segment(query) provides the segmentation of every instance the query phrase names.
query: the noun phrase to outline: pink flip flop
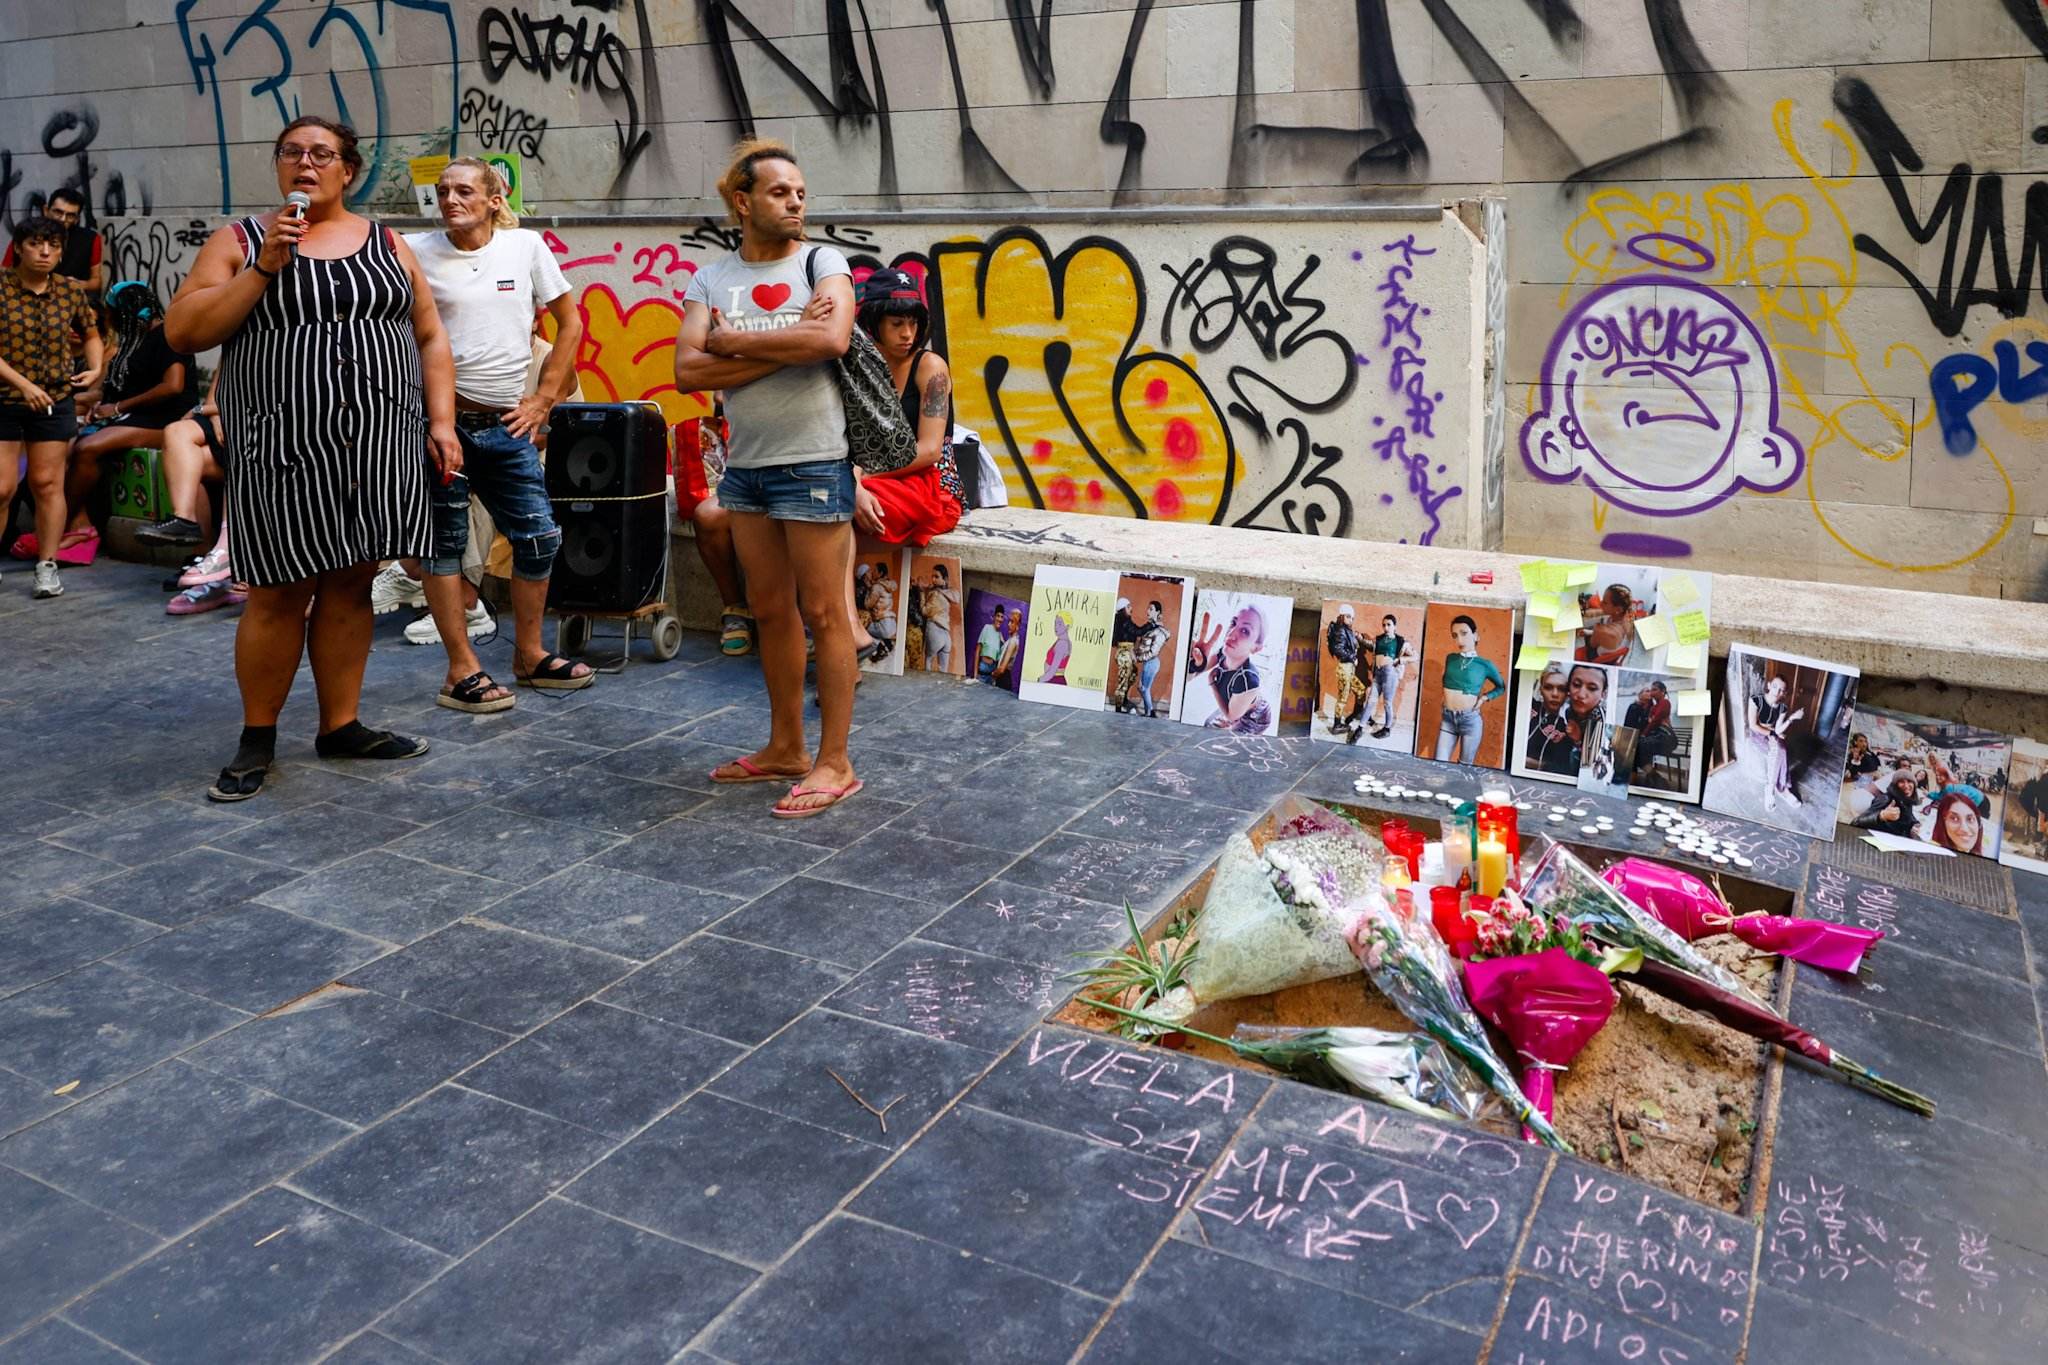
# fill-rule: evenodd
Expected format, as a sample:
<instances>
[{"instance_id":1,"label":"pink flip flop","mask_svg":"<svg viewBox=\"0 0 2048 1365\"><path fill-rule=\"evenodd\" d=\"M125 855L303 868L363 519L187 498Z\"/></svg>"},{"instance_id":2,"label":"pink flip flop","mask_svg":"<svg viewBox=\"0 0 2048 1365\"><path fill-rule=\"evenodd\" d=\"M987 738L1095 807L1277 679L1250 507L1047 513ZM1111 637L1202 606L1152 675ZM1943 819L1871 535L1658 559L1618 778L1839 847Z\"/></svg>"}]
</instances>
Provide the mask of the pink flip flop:
<instances>
[{"instance_id":1,"label":"pink flip flop","mask_svg":"<svg viewBox=\"0 0 2048 1365\"><path fill-rule=\"evenodd\" d=\"M771 772L754 763L748 757L740 757L717 766L707 774L709 781L724 785L738 785L765 782L779 782L788 780L791 774ZM718 770L728 766L735 766L743 770L748 776L734 778L717 776Z\"/></svg>"},{"instance_id":2,"label":"pink flip flop","mask_svg":"<svg viewBox=\"0 0 2048 1365\"><path fill-rule=\"evenodd\" d=\"M771 812L776 818L793 819L810 818L835 808L839 804L859 793L864 788L864 782L858 779L845 788L810 787L800 783L793 786L789 794L793 799L811 796L826 796L832 799L822 805L796 809L785 809L778 803Z\"/></svg>"},{"instance_id":3,"label":"pink flip flop","mask_svg":"<svg viewBox=\"0 0 2048 1365\"><path fill-rule=\"evenodd\" d=\"M58 564L76 567L89 566L95 561L100 544L100 537L97 528L89 528L80 532L68 533L60 539L60 545L54 557Z\"/></svg>"}]
</instances>

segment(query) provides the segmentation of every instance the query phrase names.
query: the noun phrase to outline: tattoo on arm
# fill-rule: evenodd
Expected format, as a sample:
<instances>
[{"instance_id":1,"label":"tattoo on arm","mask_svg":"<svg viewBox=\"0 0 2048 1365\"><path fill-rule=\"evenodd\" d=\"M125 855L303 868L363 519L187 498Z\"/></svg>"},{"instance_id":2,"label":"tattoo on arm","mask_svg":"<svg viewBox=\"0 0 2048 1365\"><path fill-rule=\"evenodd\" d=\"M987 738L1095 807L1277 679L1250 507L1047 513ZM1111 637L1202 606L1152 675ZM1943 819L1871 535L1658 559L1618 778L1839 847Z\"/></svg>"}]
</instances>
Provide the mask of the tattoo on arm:
<instances>
[{"instance_id":1,"label":"tattoo on arm","mask_svg":"<svg viewBox=\"0 0 2048 1365\"><path fill-rule=\"evenodd\" d=\"M925 384L921 415L927 417L942 417L946 413L950 391L950 379L944 373L932 376Z\"/></svg>"}]
</instances>

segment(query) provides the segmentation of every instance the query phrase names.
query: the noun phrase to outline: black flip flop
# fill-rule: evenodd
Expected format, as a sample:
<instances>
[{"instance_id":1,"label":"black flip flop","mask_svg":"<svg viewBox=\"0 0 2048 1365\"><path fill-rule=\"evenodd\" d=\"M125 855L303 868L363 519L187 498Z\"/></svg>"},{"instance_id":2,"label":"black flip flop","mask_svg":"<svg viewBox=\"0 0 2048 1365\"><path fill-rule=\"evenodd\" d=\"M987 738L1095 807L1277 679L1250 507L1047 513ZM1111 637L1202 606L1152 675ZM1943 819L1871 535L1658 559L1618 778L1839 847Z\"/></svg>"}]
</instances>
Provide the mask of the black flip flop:
<instances>
[{"instance_id":1,"label":"black flip flop","mask_svg":"<svg viewBox=\"0 0 2048 1365\"><path fill-rule=\"evenodd\" d=\"M516 697L496 683L488 672L481 670L462 680L442 689L437 698L438 706L474 714L489 714L512 708L516 703ZM491 698L488 694L494 690L505 692L502 696Z\"/></svg>"},{"instance_id":2,"label":"black flip flop","mask_svg":"<svg viewBox=\"0 0 2048 1365\"><path fill-rule=\"evenodd\" d=\"M428 742L422 739L402 736L390 731L374 731L353 722L329 734L316 736L315 743L316 752L321 759L401 760L416 757L429 751Z\"/></svg>"},{"instance_id":3,"label":"black flip flop","mask_svg":"<svg viewBox=\"0 0 2048 1365\"><path fill-rule=\"evenodd\" d=\"M214 782L206 791L207 799L221 803L237 802L249 799L260 792L267 777L268 767L237 770L225 767Z\"/></svg>"},{"instance_id":4,"label":"black flip flop","mask_svg":"<svg viewBox=\"0 0 2048 1365\"><path fill-rule=\"evenodd\" d=\"M595 680L595 671L578 676L573 673L576 665L556 654L549 653L531 673L524 675L514 674L518 685L548 691L573 691L589 687Z\"/></svg>"}]
</instances>

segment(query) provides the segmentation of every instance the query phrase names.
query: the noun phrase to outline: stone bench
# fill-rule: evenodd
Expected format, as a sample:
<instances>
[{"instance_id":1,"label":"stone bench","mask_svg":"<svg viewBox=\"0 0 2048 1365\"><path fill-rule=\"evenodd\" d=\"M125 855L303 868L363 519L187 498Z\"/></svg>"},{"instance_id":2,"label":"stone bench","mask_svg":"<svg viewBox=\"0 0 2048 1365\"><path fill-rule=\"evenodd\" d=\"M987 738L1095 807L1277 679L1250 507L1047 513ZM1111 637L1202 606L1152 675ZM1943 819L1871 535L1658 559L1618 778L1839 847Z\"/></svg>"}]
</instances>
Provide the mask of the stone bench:
<instances>
[{"instance_id":1,"label":"stone bench","mask_svg":"<svg viewBox=\"0 0 2048 1365\"><path fill-rule=\"evenodd\" d=\"M1039 564L1184 574L1208 586L1291 596L1297 605L1295 635L1315 634L1324 597L1360 598L1396 606L1434 601L1485 606L1520 605L1519 565L1533 557L1501 552L1308 537L1276 532L1116 518L1013 507L978 510L932 548L959 558L970 585L1024 598ZM2048 737L2048 604L1716 573L1713 577L1713 653L1721 657L1736 642L1857 666L1867 680L1860 693L1866 701L2036 737ZM672 550L672 591L687 626L715 626L717 606L684 525ZM1474 584L1471 575L1491 570L1492 585Z\"/></svg>"}]
</instances>

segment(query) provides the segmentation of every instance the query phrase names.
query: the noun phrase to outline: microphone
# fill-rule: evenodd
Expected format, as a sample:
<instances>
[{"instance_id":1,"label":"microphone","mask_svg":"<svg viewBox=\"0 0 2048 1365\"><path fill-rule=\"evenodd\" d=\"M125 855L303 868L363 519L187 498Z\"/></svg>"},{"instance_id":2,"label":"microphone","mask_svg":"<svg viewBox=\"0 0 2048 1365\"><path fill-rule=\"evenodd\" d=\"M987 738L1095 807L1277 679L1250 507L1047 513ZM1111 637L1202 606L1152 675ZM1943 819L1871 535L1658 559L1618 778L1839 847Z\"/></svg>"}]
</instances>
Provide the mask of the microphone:
<instances>
[{"instance_id":1,"label":"microphone","mask_svg":"<svg viewBox=\"0 0 2048 1365\"><path fill-rule=\"evenodd\" d=\"M287 210L296 210L296 217L303 222L310 207L310 197L303 191L294 190L286 197L285 206ZM297 244L293 244L289 249L290 257L295 260L298 254Z\"/></svg>"}]
</instances>

